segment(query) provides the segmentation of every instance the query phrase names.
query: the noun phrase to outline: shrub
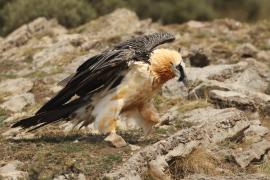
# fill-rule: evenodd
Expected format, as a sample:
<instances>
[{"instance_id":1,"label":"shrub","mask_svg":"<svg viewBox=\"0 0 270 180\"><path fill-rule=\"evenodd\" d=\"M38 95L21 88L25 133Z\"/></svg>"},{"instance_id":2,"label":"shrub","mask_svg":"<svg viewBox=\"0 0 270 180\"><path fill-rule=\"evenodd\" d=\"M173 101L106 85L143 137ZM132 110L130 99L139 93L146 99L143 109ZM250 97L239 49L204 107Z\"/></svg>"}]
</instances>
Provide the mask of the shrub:
<instances>
[{"instance_id":1,"label":"shrub","mask_svg":"<svg viewBox=\"0 0 270 180\"><path fill-rule=\"evenodd\" d=\"M151 18L155 21L161 22L165 24L174 23L179 23L191 20L210 20L216 18L222 18L226 17L233 18L237 20L248 21L252 21L263 18L270 18L270 5L269 0L142 0L144 1L138 0L0 0L0 35L6 35L21 25L41 16L49 18L56 18L59 22L61 24L69 28L75 27L84 23L98 16L109 13L117 8L126 7L135 11L140 18Z\"/></svg>"},{"instance_id":2,"label":"shrub","mask_svg":"<svg viewBox=\"0 0 270 180\"><path fill-rule=\"evenodd\" d=\"M92 19L96 16L96 12L94 8L88 3L84 0L15 0L6 4L3 8L1 12L2 22L3 26L0 33L3 35L5 35L23 24L28 22L38 17L43 16L49 18L56 18L59 22L59 23L68 27L75 27Z\"/></svg>"},{"instance_id":3,"label":"shrub","mask_svg":"<svg viewBox=\"0 0 270 180\"><path fill-rule=\"evenodd\" d=\"M182 1L175 0L171 0L168 4L168 1L162 0L157 1L151 0L146 0L138 2L139 1L133 0L128 0L130 7L134 9L139 15L140 17L144 18L148 17L152 17L155 21L159 21L166 24L171 23L175 23L184 22L191 19L200 20L209 20L214 18L214 12L210 5L210 4L205 3L205 1L201 0L200 1L196 0L180 0Z\"/></svg>"}]
</instances>

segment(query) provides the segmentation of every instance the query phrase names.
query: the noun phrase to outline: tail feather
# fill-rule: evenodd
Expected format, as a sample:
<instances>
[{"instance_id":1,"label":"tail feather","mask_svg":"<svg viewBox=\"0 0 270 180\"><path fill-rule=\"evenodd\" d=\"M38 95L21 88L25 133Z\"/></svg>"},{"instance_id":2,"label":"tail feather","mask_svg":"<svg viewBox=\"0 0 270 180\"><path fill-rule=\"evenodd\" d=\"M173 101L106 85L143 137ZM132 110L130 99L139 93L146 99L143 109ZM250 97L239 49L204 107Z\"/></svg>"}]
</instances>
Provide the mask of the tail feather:
<instances>
[{"instance_id":1,"label":"tail feather","mask_svg":"<svg viewBox=\"0 0 270 180\"><path fill-rule=\"evenodd\" d=\"M29 131L31 131L37 129L46 125L52 123L68 118L72 113L84 105L88 102L86 99L87 98L79 98L67 104L61 106L53 110L49 111L34 115L34 116L24 119L21 120L12 125L12 128L19 127L23 127L21 128L25 129L32 127L35 127Z\"/></svg>"}]
</instances>

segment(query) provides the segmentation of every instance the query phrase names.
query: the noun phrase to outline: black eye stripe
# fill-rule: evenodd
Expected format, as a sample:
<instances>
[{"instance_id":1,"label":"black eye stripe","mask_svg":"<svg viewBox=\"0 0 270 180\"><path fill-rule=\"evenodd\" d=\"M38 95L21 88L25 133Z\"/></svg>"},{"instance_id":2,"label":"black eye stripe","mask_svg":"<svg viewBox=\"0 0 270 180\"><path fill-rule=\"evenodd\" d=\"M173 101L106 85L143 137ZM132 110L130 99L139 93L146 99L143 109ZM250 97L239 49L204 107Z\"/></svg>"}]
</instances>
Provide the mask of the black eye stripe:
<instances>
[{"instance_id":1,"label":"black eye stripe","mask_svg":"<svg viewBox=\"0 0 270 180\"><path fill-rule=\"evenodd\" d=\"M185 77L185 75L184 70L181 64L180 64L175 68L178 69L180 73L180 77L179 80L182 81Z\"/></svg>"}]
</instances>

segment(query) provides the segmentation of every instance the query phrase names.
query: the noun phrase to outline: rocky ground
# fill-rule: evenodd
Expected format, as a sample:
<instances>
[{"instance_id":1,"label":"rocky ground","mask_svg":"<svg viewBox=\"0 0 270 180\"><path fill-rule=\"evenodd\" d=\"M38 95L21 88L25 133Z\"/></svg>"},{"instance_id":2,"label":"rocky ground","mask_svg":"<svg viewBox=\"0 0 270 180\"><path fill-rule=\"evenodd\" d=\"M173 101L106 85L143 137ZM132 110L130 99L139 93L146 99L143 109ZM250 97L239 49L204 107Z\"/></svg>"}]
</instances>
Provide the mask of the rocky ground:
<instances>
[{"instance_id":1,"label":"rocky ground","mask_svg":"<svg viewBox=\"0 0 270 180\"><path fill-rule=\"evenodd\" d=\"M19 28L8 36L0 39L0 176L4 179L98 179L102 178L127 179L202 179L270 179L270 135L269 131L270 125L270 22L259 22L255 24L246 24L227 19L218 20L203 23L192 21L182 24L164 26L154 23L149 20L139 20L134 13L124 9L120 9L108 15L97 19L75 29L68 30L61 26L56 21L39 18ZM134 36L159 31L167 31L176 35L177 40L173 43L164 46L176 49L180 48L187 65L190 87L186 88L173 80L167 83L154 99L161 116L161 122L156 128L152 135L145 137L140 129L119 122L119 132L130 145L116 149L104 141L104 137L86 129L70 131L69 124L60 124L49 126L35 132L27 133L10 130L10 126L14 121L32 114L61 88L56 84L71 73L83 62L89 57L113 44Z\"/></svg>"}]
</instances>

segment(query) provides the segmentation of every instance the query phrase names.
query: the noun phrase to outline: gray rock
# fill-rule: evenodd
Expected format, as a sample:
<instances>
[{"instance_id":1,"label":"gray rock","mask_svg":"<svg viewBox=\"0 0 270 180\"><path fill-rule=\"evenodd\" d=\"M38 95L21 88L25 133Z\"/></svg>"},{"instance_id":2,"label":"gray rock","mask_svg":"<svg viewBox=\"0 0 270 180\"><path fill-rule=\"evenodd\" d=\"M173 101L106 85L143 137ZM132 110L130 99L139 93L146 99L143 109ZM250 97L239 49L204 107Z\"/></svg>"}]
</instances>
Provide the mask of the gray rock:
<instances>
[{"instance_id":1,"label":"gray rock","mask_svg":"<svg viewBox=\"0 0 270 180\"><path fill-rule=\"evenodd\" d=\"M261 62L265 61L268 61L269 63L270 59L270 51L259 51L257 54L257 59L263 61Z\"/></svg>"},{"instance_id":2,"label":"gray rock","mask_svg":"<svg viewBox=\"0 0 270 180\"><path fill-rule=\"evenodd\" d=\"M241 93L233 91L226 91L216 90L212 90L209 92L209 96L210 100L220 108L235 107L242 110L247 110L252 111L252 112L256 110L255 103L245 95Z\"/></svg>"},{"instance_id":3,"label":"gray rock","mask_svg":"<svg viewBox=\"0 0 270 180\"><path fill-rule=\"evenodd\" d=\"M179 82L175 79L173 79L167 82L167 83L163 85L162 90L162 95L168 98L177 98L181 97L184 98L188 97L188 90L182 82Z\"/></svg>"},{"instance_id":4,"label":"gray rock","mask_svg":"<svg viewBox=\"0 0 270 180\"><path fill-rule=\"evenodd\" d=\"M23 93L29 92L32 88L33 86L33 82L31 80L23 78L19 78L17 79L12 79L4 81L3 80L0 84L0 93L20 94Z\"/></svg>"},{"instance_id":5,"label":"gray rock","mask_svg":"<svg viewBox=\"0 0 270 180\"><path fill-rule=\"evenodd\" d=\"M253 45L249 43L244 43L246 44L243 44L236 49L236 50L239 54L240 55L243 57L256 57L256 55L258 51L258 49Z\"/></svg>"},{"instance_id":6,"label":"gray rock","mask_svg":"<svg viewBox=\"0 0 270 180\"><path fill-rule=\"evenodd\" d=\"M268 128L258 125L251 125L245 132L245 136L252 135L257 135L262 137L266 135L267 133L268 135L269 130Z\"/></svg>"},{"instance_id":7,"label":"gray rock","mask_svg":"<svg viewBox=\"0 0 270 180\"><path fill-rule=\"evenodd\" d=\"M69 64L67 66L65 69L65 72L72 73L76 72L76 70L79 66L80 65L86 61L95 54L91 53L89 53L89 54L81 56L80 56L76 58Z\"/></svg>"},{"instance_id":8,"label":"gray rock","mask_svg":"<svg viewBox=\"0 0 270 180\"><path fill-rule=\"evenodd\" d=\"M86 178L84 174L80 173L78 176L78 180L86 180Z\"/></svg>"},{"instance_id":9,"label":"gray rock","mask_svg":"<svg viewBox=\"0 0 270 180\"><path fill-rule=\"evenodd\" d=\"M34 55L33 58L33 64L35 68L39 68L43 66L45 64L51 62L53 62L57 59L55 58L60 58L64 56L68 53L70 53L74 51L74 48L70 42L71 40L70 41L66 40L61 40L54 44L50 45Z\"/></svg>"},{"instance_id":10,"label":"gray rock","mask_svg":"<svg viewBox=\"0 0 270 180\"><path fill-rule=\"evenodd\" d=\"M216 83L216 85L210 82L207 81L211 80L215 80L219 82L223 82L233 77L236 73L243 72L248 66L248 62L241 62L241 63L230 65L224 65L226 64L218 65L211 65L201 68L197 68L193 67L191 68L187 68L187 76L190 82L189 81L190 86L189 88L194 90L188 96L194 98L199 97L203 95L202 89L203 89L207 88L207 91L210 90L218 88L218 89L225 90L230 90L222 83ZM172 98L179 97L185 98L187 97L187 88L186 88L180 83L175 79L172 80L165 84L162 90L163 95L167 96L168 97L174 97ZM196 94L192 93L197 93L197 96Z\"/></svg>"},{"instance_id":11,"label":"gray rock","mask_svg":"<svg viewBox=\"0 0 270 180\"><path fill-rule=\"evenodd\" d=\"M164 169L168 168L168 161L175 157L183 157L189 154L192 150L196 148L201 144L205 146L213 143L217 143L223 141L223 140L232 138L240 134L249 127L249 123L247 119L243 113L235 109L224 110L220 110L212 109L212 111L216 111L216 113L209 114L208 119L212 120L204 123L197 126L179 131L175 134L166 139L160 141L152 145L146 147L136 153L128 160L124 163L117 169L105 175L107 177L114 179L128 179L134 177L139 177L145 172L150 170L152 174L154 173L153 177L167 177L166 173L164 173ZM196 114L195 117L188 117L191 118L195 118L199 119L203 116ZM149 163L153 165L148 170L147 166ZM231 112L231 116L227 115L223 116L228 112ZM210 110L208 108L204 110L207 112ZM195 113L192 113L191 116Z\"/></svg>"},{"instance_id":12,"label":"gray rock","mask_svg":"<svg viewBox=\"0 0 270 180\"><path fill-rule=\"evenodd\" d=\"M187 76L189 80L194 81L204 81L209 79L213 80L224 81L227 79L231 78L236 72L243 71L246 67L249 64L245 63L237 63L239 64L229 65L224 64L220 65L212 65L201 68L197 68L191 67L193 68L187 68Z\"/></svg>"},{"instance_id":13,"label":"gray rock","mask_svg":"<svg viewBox=\"0 0 270 180\"><path fill-rule=\"evenodd\" d=\"M140 149L141 149L141 147L136 145L129 144L129 146L131 150L132 151L136 151Z\"/></svg>"},{"instance_id":14,"label":"gray rock","mask_svg":"<svg viewBox=\"0 0 270 180\"><path fill-rule=\"evenodd\" d=\"M198 21L194 21L192 20L190 21L189 21L185 24L190 28L200 28L205 27L206 24Z\"/></svg>"},{"instance_id":15,"label":"gray rock","mask_svg":"<svg viewBox=\"0 0 270 180\"><path fill-rule=\"evenodd\" d=\"M34 105L35 103L35 99L33 94L31 93L26 93L22 94L13 96L6 101L0 105L0 107L6 110L8 110L14 112L21 112L25 106L26 107L28 105Z\"/></svg>"},{"instance_id":16,"label":"gray rock","mask_svg":"<svg viewBox=\"0 0 270 180\"><path fill-rule=\"evenodd\" d=\"M139 30L141 25L139 19L135 13L129 10L125 9L117 9L112 13L94 20L87 24L82 27L83 31L82 33L86 33L89 37L91 39L109 39L113 37L117 37L133 33L138 30Z\"/></svg>"},{"instance_id":17,"label":"gray rock","mask_svg":"<svg viewBox=\"0 0 270 180\"><path fill-rule=\"evenodd\" d=\"M252 145L251 146L249 149L245 150L242 152L235 152L233 156L238 165L243 168L247 167L251 162L257 160L257 161L260 160L263 155L269 150L270 150L270 142L266 140L262 140L261 142L258 142Z\"/></svg>"},{"instance_id":18,"label":"gray rock","mask_svg":"<svg viewBox=\"0 0 270 180\"><path fill-rule=\"evenodd\" d=\"M17 170L17 167L23 164L22 163L22 162L15 160L17 161L12 161L8 163L2 167L0 169L0 179L10 180L25 179L27 178L27 173L22 171Z\"/></svg>"},{"instance_id":19,"label":"gray rock","mask_svg":"<svg viewBox=\"0 0 270 180\"><path fill-rule=\"evenodd\" d=\"M183 122L189 123L195 125L202 125L213 122L213 123L217 121L222 118L227 119L233 118L238 119L243 119L247 120L247 118L243 114L242 112L237 110L234 108L229 108L217 110L212 107L207 107L205 108L201 108L190 111L183 114L179 114L177 117Z\"/></svg>"},{"instance_id":20,"label":"gray rock","mask_svg":"<svg viewBox=\"0 0 270 180\"><path fill-rule=\"evenodd\" d=\"M235 101L238 99L242 102L243 102L244 107L249 107L245 110L253 110L251 101L252 103L253 101L256 108L256 109L268 115L270 114L270 96L263 93L253 91L248 88L245 87L237 84L220 82L212 80L205 80L205 81L201 83L190 91L189 96L190 99L205 98L210 97L210 93L213 90L220 90L218 91L213 91L216 92L211 94L214 98L213 99L217 98L219 100L217 101L211 101L214 103L219 103L216 105L220 105L224 104L229 105L228 100L231 101ZM235 95L234 99L229 99L230 95ZM229 92L219 92L222 91L234 91L233 93ZM238 106L235 106L235 102L230 104L232 105L238 108ZM241 106L239 106L241 110L242 109L246 109ZM251 103L250 106L248 105L249 101ZM225 94L229 96L226 98ZM224 101L220 102L223 98Z\"/></svg>"},{"instance_id":21,"label":"gray rock","mask_svg":"<svg viewBox=\"0 0 270 180\"><path fill-rule=\"evenodd\" d=\"M247 68L246 70L241 73L237 74L229 80L226 82L234 83L245 87L251 90L259 92L265 92L267 88L268 84L268 83L265 78L261 77L261 76L256 68Z\"/></svg>"},{"instance_id":22,"label":"gray rock","mask_svg":"<svg viewBox=\"0 0 270 180\"><path fill-rule=\"evenodd\" d=\"M264 127L260 125L254 125L252 124L244 133L245 135L244 140L245 142L249 142L250 144L250 142L255 143L261 141L262 141L262 140L266 134L268 134L269 131L268 128Z\"/></svg>"},{"instance_id":23,"label":"gray rock","mask_svg":"<svg viewBox=\"0 0 270 180\"><path fill-rule=\"evenodd\" d=\"M13 32L9 35L7 37L0 48L0 52L3 51L7 50L12 47L18 47L26 44L31 38L39 35L50 34L62 34L67 32L66 29L59 25L57 23L54 19L49 21L47 19L43 18L38 18L34 20L34 21L22 26Z\"/></svg>"}]
</instances>

